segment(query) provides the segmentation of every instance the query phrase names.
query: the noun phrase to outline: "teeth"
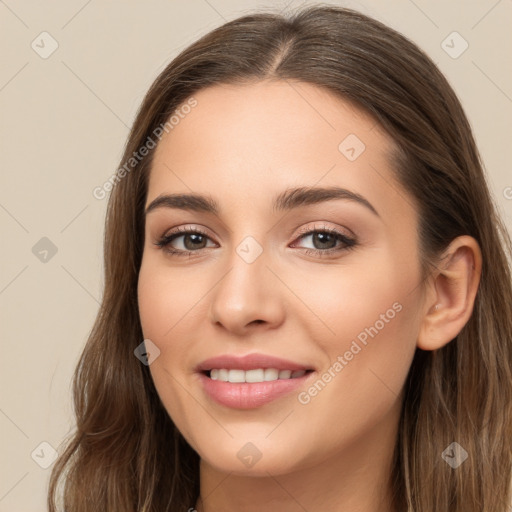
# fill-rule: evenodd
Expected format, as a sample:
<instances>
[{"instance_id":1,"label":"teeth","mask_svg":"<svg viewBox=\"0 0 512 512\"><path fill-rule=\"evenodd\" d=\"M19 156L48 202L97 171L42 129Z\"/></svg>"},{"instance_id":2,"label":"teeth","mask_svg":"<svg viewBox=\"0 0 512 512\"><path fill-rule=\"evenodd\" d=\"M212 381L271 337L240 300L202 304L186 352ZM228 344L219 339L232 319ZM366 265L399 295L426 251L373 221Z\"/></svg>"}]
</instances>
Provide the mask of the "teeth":
<instances>
[{"instance_id":1,"label":"teeth","mask_svg":"<svg viewBox=\"0 0 512 512\"><path fill-rule=\"evenodd\" d=\"M254 370L250 370L243 372L245 379L245 382L251 382L249 383L258 382L262 382L265 380L264 377L264 370L262 369L252 369Z\"/></svg>"},{"instance_id":2,"label":"teeth","mask_svg":"<svg viewBox=\"0 0 512 512\"><path fill-rule=\"evenodd\" d=\"M230 369L228 372L228 381L234 383L241 383L245 382L245 371L236 369Z\"/></svg>"},{"instance_id":3,"label":"teeth","mask_svg":"<svg viewBox=\"0 0 512 512\"><path fill-rule=\"evenodd\" d=\"M279 379L286 379L302 377L307 372L304 370L297 370L292 372L291 370L279 370L272 368L265 369L262 368L245 371L240 369L212 369L210 372L210 379L234 383L241 383L245 382L249 383L253 383L278 380Z\"/></svg>"},{"instance_id":4,"label":"teeth","mask_svg":"<svg viewBox=\"0 0 512 512\"><path fill-rule=\"evenodd\" d=\"M278 379L279 377L279 371L276 369L270 368L264 370L264 380L267 381L273 381Z\"/></svg>"}]
</instances>

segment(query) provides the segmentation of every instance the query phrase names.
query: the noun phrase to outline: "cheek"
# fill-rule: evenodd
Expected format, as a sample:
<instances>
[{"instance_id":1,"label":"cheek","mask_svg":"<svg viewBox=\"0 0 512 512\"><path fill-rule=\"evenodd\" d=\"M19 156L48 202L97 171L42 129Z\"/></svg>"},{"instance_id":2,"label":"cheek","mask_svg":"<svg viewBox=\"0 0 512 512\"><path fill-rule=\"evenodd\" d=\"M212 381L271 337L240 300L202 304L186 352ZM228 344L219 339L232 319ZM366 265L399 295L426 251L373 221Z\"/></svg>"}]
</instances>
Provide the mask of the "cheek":
<instances>
[{"instance_id":1,"label":"cheek","mask_svg":"<svg viewBox=\"0 0 512 512\"><path fill-rule=\"evenodd\" d=\"M318 385L303 397L305 402L310 399L318 406L331 410L336 417L342 419L347 407L353 410L363 423L365 418L384 413L398 398L414 355L419 324L417 313L420 302L419 281L419 268L413 260L406 262L390 252L388 257L370 262L366 260L359 265L354 265L349 268L333 268L331 273L324 272L305 282L296 282L294 289L311 311L318 315L304 314L299 321L325 355L325 362ZM343 410L329 408L330 403L343 403Z\"/></svg>"},{"instance_id":2,"label":"cheek","mask_svg":"<svg viewBox=\"0 0 512 512\"><path fill-rule=\"evenodd\" d=\"M199 291L181 281L178 273L167 270L161 266L153 265L147 260L141 267L138 285L138 301L140 320L144 338L152 341L160 351L158 358L151 364L150 369L156 387L168 390L169 386L174 387L172 378L181 363L181 371L184 371L183 362L187 355L186 332L190 333L191 327L190 320L196 313ZM164 384L164 381L171 381Z\"/></svg>"},{"instance_id":3,"label":"cheek","mask_svg":"<svg viewBox=\"0 0 512 512\"><path fill-rule=\"evenodd\" d=\"M300 397L300 402L304 408L312 431L321 429L324 433L327 445L334 440L341 445L348 440L365 440L373 431L377 431L384 425L390 425L386 419L394 416L398 418L402 396L402 391L415 351L415 309L411 303L402 299L391 304L391 308L387 308L388 304L384 301L384 309L378 308L366 311L366 315L359 314L355 326L348 316L346 322L339 320L337 324L339 334L334 343L325 344L324 348L328 355L329 364L320 373L319 377ZM345 323L350 323L353 335L343 334Z\"/></svg>"},{"instance_id":4,"label":"cheek","mask_svg":"<svg viewBox=\"0 0 512 512\"><path fill-rule=\"evenodd\" d=\"M181 323L187 323L201 308L201 300L207 291L204 274L195 276L192 272L169 268L151 256L143 258L138 283L138 304L141 323L144 336L156 342L172 338L174 333Z\"/></svg>"},{"instance_id":5,"label":"cheek","mask_svg":"<svg viewBox=\"0 0 512 512\"><path fill-rule=\"evenodd\" d=\"M185 389L187 385L183 378L189 349L188 345L184 341L190 337L194 315L199 314L196 310L201 309L201 304L198 300L204 292L194 279L184 279L184 273L169 270L147 258L141 265L138 284L138 302L140 319L144 338L149 339L159 348L160 354L149 367L152 379L158 394L169 415L183 435L193 444L193 430L189 426L194 423L187 419L192 412L193 406Z\"/></svg>"},{"instance_id":6,"label":"cheek","mask_svg":"<svg viewBox=\"0 0 512 512\"><path fill-rule=\"evenodd\" d=\"M309 272L308 279L295 277L305 275L304 271L296 269L285 277L295 293L309 310L311 314L301 315L301 322L311 328L315 326L316 339L321 341L327 352L336 351L343 348L345 344L360 335L361 341L370 336L366 330L375 325L380 338L398 339L398 332L394 332L398 327L404 315L397 310L413 309L417 304L417 298L414 292L419 280L419 270L414 261L404 262L391 252L374 258L370 253L361 257L353 255L346 265L327 266L316 272ZM381 336L386 330L389 336Z\"/></svg>"}]
</instances>

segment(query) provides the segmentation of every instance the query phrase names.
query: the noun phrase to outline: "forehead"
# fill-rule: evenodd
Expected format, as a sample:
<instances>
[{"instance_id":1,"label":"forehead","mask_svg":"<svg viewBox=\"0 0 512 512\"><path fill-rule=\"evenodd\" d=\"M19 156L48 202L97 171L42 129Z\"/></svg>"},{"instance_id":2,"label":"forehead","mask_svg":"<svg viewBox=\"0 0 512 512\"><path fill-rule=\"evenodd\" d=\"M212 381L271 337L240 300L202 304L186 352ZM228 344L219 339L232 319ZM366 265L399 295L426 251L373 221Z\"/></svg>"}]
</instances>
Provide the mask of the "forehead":
<instances>
[{"instance_id":1,"label":"forehead","mask_svg":"<svg viewBox=\"0 0 512 512\"><path fill-rule=\"evenodd\" d=\"M402 204L396 200L404 197L390 167L390 156L394 142L371 117L355 106L326 90L307 83L283 81L267 81L241 85L219 85L203 89L194 95L195 107L182 111L169 131L164 135L156 148L149 180L147 204L161 193L192 192L215 196L221 203L247 205L269 200L285 188L301 186L342 186L374 199L376 204L383 203L383 191L388 193L388 206L397 215L403 215Z\"/></svg>"},{"instance_id":2,"label":"forehead","mask_svg":"<svg viewBox=\"0 0 512 512\"><path fill-rule=\"evenodd\" d=\"M172 151L176 160L186 156L187 161L202 157L206 151L215 152L217 156L228 155L232 161L238 156L246 157L249 153L259 161L265 161L265 156L271 153L274 160L278 152L285 153L293 147L295 153L285 155L290 159L296 155L303 160L308 157L317 159L322 154L339 157L339 144L347 135L353 135L352 141L360 141L356 150L360 151L363 143L368 149L384 151L389 150L392 142L380 129L373 119L355 106L326 90L308 83L285 81L265 81L241 85L222 84L204 89L193 95L197 105L185 115L174 116L172 128L163 138L157 150L156 159L164 152ZM313 142L316 148L315 153L311 151Z\"/></svg>"}]
</instances>

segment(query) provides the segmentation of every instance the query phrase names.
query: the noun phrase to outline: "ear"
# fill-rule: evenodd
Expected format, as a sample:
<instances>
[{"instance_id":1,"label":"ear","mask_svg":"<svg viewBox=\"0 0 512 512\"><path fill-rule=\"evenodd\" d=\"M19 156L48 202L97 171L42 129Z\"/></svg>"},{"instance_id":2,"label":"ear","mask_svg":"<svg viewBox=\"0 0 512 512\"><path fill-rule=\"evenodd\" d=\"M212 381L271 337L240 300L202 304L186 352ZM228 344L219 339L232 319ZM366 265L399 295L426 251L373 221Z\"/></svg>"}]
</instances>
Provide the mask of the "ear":
<instances>
[{"instance_id":1,"label":"ear","mask_svg":"<svg viewBox=\"0 0 512 512\"><path fill-rule=\"evenodd\" d=\"M429 279L427 285L428 291L425 296L425 309L420 327L417 344L418 348L425 350L435 350L442 347L454 339L460 332L471 316L481 276L482 258L480 248L476 240L469 236L460 236L453 240L441 257L439 265Z\"/></svg>"}]
</instances>

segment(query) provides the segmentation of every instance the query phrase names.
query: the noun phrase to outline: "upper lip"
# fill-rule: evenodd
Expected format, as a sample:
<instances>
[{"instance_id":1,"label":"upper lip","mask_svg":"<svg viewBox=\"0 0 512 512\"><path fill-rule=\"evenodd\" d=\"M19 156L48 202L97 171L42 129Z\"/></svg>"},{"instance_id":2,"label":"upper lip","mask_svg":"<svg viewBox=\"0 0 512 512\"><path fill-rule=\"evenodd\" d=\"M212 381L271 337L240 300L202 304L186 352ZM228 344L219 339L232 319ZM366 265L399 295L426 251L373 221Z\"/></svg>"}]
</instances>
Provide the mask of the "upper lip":
<instances>
[{"instance_id":1,"label":"upper lip","mask_svg":"<svg viewBox=\"0 0 512 512\"><path fill-rule=\"evenodd\" d=\"M196 367L196 371L203 372L215 369L237 369L248 370L264 368L274 368L280 370L313 370L310 366L305 365L281 358L259 353L253 353L243 356L237 356L226 354L210 358L202 362Z\"/></svg>"}]
</instances>

